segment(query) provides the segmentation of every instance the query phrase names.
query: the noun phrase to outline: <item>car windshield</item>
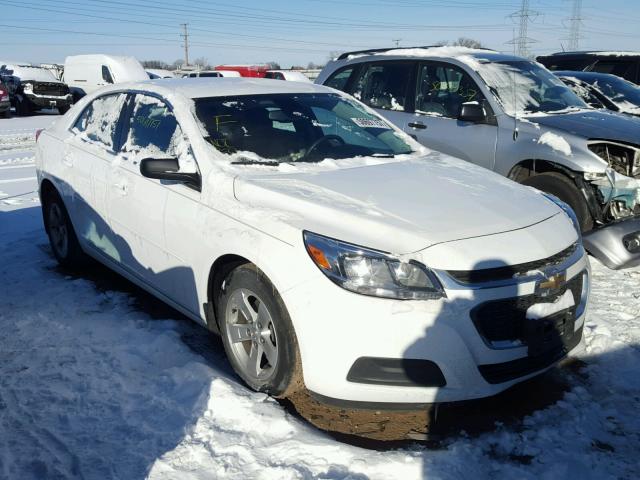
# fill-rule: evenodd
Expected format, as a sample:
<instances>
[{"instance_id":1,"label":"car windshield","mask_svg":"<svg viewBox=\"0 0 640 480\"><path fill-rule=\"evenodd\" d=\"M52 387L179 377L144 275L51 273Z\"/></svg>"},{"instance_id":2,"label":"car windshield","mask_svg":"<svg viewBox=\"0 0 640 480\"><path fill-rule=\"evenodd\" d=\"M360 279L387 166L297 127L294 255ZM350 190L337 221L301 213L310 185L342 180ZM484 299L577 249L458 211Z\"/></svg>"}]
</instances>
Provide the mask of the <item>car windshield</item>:
<instances>
[{"instance_id":1,"label":"car windshield","mask_svg":"<svg viewBox=\"0 0 640 480\"><path fill-rule=\"evenodd\" d=\"M338 94L328 93L313 94L272 94L224 97L198 98L194 100L196 115L207 131L207 140L220 151L226 154L249 152L271 161L284 162L319 161L327 158L340 159L361 156L390 156L412 153L411 149L402 136L390 127L388 123L379 117L366 111L361 105Z\"/></svg>"},{"instance_id":2,"label":"car windshield","mask_svg":"<svg viewBox=\"0 0 640 480\"><path fill-rule=\"evenodd\" d=\"M605 95L615 102L620 103L628 102L636 106L640 106L640 88L633 84L621 78L613 76L604 76L602 77L592 77L584 78L585 81L597 88Z\"/></svg>"},{"instance_id":3,"label":"car windshield","mask_svg":"<svg viewBox=\"0 0 640 480\"><path fill-rule=\"evenodd\" d=\"M546 69L533 62L524 60L517 61L493 62L482 63L478 72L503 105L509 115L546 112L558 112L590 107L558 78Z\"/></svg>"}]
</instances>

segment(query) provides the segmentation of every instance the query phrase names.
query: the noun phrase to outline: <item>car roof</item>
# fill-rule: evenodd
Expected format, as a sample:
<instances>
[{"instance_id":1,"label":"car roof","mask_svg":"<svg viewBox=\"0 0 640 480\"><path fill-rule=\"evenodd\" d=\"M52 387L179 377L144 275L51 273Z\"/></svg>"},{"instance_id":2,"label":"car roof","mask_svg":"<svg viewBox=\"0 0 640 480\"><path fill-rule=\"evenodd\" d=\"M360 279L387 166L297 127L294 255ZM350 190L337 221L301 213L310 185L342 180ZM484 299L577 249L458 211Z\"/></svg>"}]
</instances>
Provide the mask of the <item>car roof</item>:
<instances>
[{"instance_id":1,"label":"car roof","mask_svg":"<svg viewBox=\"0 0 640 480\"><path fill-rule=\"evenodd\" d=\"M334 89L311 83L285 82L276 80L257 78L221 77L217 78L193 78L189 79L179 78L174 78L126 83L113 85L109 91L138 90L154 92L164 96L169 96L176 93L188 98L219 97L229 96L271 94L292 93L335 93Z\"/></svg>"},{"instance_id":2,"label":"car roof","mask_svg":"<svg viewBox=\"0 0 640 480\"><path fill-rule=\"evenodd\" d=\"M390 57L395 59L411 57L412 58L456 58L466 56L471 56L479 60L487 60L491 62L520 61L526 60L524 58L487 49L483 49L453 46L429 46L427 47L399 48L379 49L351 52L340 55L337 59L338 61L343 60L347 61L361 58L383 60Z\"/></svg>"},{"instance_id":3,"label":"car roof","mask_svg":"<svg viewBox=\"0 0 640 480\"><path fill-rule=\"evenodd\" d=\"M565 52L558 52L547 55L541 55L540 58L555 57L563 56L572 57L603 56L607 57L628 56L640 56L640 52L626 51L569 51Z\"/></svg>"}]
</instances>

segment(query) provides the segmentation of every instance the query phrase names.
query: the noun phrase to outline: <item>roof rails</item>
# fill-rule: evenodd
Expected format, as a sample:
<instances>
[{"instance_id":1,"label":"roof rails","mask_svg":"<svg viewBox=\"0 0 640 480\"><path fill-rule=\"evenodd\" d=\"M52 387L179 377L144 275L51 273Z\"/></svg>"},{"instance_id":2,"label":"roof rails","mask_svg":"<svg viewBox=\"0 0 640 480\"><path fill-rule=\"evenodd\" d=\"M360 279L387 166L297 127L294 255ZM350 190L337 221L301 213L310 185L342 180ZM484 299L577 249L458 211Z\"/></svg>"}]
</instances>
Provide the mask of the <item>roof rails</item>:
<instances>
[{"instance_id":1,"label":"roof rails","mask_svg":"<svg viewBox=\"0 0 640 480\"><path fill-rule=\"evenodd\" d=\"M352 55L367 54L371 54L384 52L396 50L417 49L426 49L442 47L446 47L446 45L429 45L427 46L396 47L371 49L356 51L346 52L337 57L337 60L341 60L346 58ZM478 50L482 50L493 51L493 49L481 47L474 49Z\"/></svg>"}]
</instances>

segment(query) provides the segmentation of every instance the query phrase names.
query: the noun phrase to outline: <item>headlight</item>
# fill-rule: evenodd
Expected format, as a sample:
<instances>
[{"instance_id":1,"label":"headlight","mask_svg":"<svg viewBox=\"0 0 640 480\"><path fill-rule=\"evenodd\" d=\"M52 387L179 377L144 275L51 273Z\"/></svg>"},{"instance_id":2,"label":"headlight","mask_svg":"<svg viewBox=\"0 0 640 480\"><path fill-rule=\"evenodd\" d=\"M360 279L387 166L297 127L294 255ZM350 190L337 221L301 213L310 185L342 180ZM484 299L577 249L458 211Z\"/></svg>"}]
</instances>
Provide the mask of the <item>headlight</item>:
<instances>
[{"instance_id":1,"label":"headlight","mask_svg":"<svg viewBox=\"0 0 640 480\"><path fill-rule=\"evenodd\" d=\"M350 291L365 295L404 300L429 300L443 298L445 294L440 283L431 270L416 261L403 262L382 252L361 247L336 240L309 232L304 232L304 241L306 249L313 261L324 274L338 285Z\"/></svg>"},{"instance_id":2,"label":"headlight","mask_svg":"<svg viewBox=\"0 0 640 480\"><path fill-rule=\"evenodd\" d=\"M32 92L33 90L33 84L29 83L22 83L23 91L28 92Z\"/></svg>"},{"instance_id":3,"label":"headlight","mask_svg":"<svg viewBox=\"0 0 640 480\"><path fill-rule=\"evenodd\" d=\"M543 195L562 209L567 216L569 217L573 224L575 229L578 234L579 240L580 242L582 238L581 233L581 228L577 216L573 210L568 204L564 202L554 195L542 192L542 196Z\"/></svg>"}]
</instances>

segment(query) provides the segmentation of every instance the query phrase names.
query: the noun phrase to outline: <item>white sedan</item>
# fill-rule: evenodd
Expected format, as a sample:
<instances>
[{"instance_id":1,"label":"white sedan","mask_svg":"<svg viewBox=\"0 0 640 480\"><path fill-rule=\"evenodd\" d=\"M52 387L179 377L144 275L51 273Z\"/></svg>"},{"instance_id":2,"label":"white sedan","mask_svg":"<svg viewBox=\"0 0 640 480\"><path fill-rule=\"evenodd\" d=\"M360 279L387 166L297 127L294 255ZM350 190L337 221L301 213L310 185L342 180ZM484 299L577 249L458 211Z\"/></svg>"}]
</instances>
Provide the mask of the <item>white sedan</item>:
<instances>
[{"instance_id":1,"label":"white sedan","mask_svg":"<svg viewBox=\"0 0 640 480\"><path fill-rule=\"evenodd\" d=\"M83 98L72 110L40 135L37 145L37 167L44 221L54 254L61 264L72 266L90 255L221 336L234 371L253 389L284 397L306 387L314 399L331 404L385 409L489 396L551 367L581 342L589 289L589 265L571 210L556 199L510 181L480 167L427 150L370 109L343 93L314 84L258 79L170 79L112 86Z\"/></svg>"}]
</instances>

